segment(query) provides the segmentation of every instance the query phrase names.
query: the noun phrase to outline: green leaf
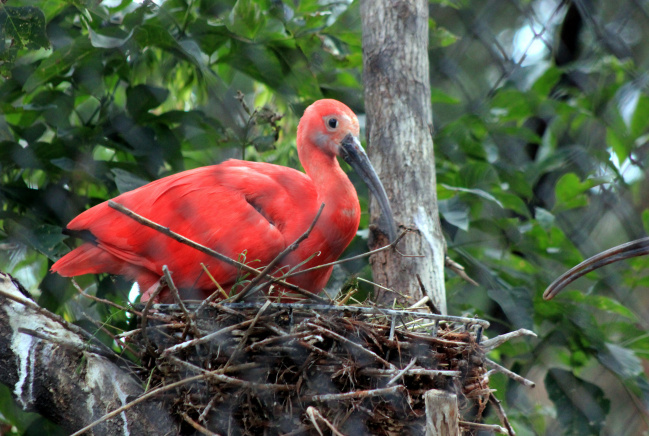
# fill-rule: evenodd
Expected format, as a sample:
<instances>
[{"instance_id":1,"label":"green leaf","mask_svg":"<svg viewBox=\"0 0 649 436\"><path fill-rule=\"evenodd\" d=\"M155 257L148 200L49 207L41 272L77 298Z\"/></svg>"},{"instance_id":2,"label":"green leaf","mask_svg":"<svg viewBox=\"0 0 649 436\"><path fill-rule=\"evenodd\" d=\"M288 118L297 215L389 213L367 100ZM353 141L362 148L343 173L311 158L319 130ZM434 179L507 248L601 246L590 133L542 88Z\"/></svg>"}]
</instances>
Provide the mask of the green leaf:
<instances>
[{"instance_id":1,"label":"green leaf","mask_svg":"<svg viewBox=\"0 0 649 436\"><path fill-rule=\"evenodd\" d=\"M114 168L110 170L115 175L115 182L118 189L120 193L124 193L138 188L145 185L149 182L125 170L118 168Z\"/></svg>"},{"instance_id":2,"label":"green leaf","mask_svg":"<svg viewBox=\"0 0 649 436\"><path fill-rule=\"evenodd\" d=\"M20 7L6 6L3 2L0 6L0 73L4 76L8 76L13 65L19 50L25 48L33 50L41 48L49 48L50 44L46 32L46 23L45 16L40 8L29 6Z\"/></svg>"},{"instance_id":3,"label":"green leaf","mask_svg":"<svg viewBox=\"0 0 649 436\"><path fill-rule=\"evenodd\" d=\"M469 228L469 214L470 208L460 200L458 195L451 198L446 200L442 200L438 202L439 211L443 218L451 224L467 232Z\"/></svg>"},{"instance_id":4,"label":"green leaf","mask_svg":"<svg viewBox=\"0 0 649 436\"><path fill-rule=\"evenodd\" d=\"M530 218L530 213L528 208L524 201L520 197L516 195L504 192L500 192L498 193L494 193L494 197L498 200L500 204L503 208L511 210L522 216Z\"/></svg>"},{"instance_id":5,"label":"green leaf","mask_svg":"<svg viewBox=\"0 0 649 436\"><path fill-rule=\"evenodd\" d=\"M432 25L429 31L429 49L443 47L447 47L453 44L458 41L460 37L443 27Z\"/></svg>"},{"instance_id":6,"label":"green leaf","mask_svg":"<svg viewBox=\"0 0 649 436\"><path fill-rule=\"evenodd\" d=\"M571 372L555 368L548 371L545 380L545 385L550 399L554 402L557 413L557 417L561 424L562 434L569 435L601 434L608 413L610 409L610 402L599 387L574 376Z\"/></svg>"},{"instance_id":7,"label":"green leaf","mask_svg":"<svg viewBox=\"0 0 649 436\"><path fill-rule=\"evenodd\" d=\"M644 95L640 95L631 121L630 129L632 137L636 137L643 134L647 133L647 128L649 125L649 96ZM623 162L622 158L620 161Z\"/></svg>"},{"instance_id":8,"label":"green leaf","mask_svg":"<svg viewBox=\"0 0 649 436\"><path fill-rule=\"evenodd\" d=\"M4 227L8 234L25 243L46 256L52 260L56 260L64 253L69 249L61 242L68 238L61 233L62 229L57 226L42 224L29 228L11 220L6 220Z\"/></svg>"},{"instance_id":9,"label":"green leaf","mask_svg":"<svg viewBox=\"0 0 649 436\"><path fill-rule=\"evenodd\" d=\"M129 87L126 91L127 101L127 108L132 117L137 120L147 113L151 110L161 105L169 96L169 92L167 89L146 85L137 85L133 87Z\"/></svg>"},{"instance_id":10,"label":"green leaf","mask_svg":"<svg viewBox=\"0 0 649 436\"><path fill-rule=\"evenodd\" d=\"M556 203L553 209L555 213L562 211L586 206L588 203L588 197L585 192L594 187L609 182L609 179L599 178L590 178L580 182L579 177L573 173L566 173L558 181L555 188L556 199Z\"/></svg>"},{"instance_id":11,"label":"green leaf","mask_svg":"<svg viewBox=\"0 0 649 436\"><path fill-rule=\"evenodd\" d=\"M544 71L542 75L535 81L531 88L533 92L534 92L540 96L549 96L552 90L555 86L561 77L563 73L558 67L552 66Z\"/></svg>"},{"instance_id":12,"label":"green leaf","mask_svg":"<svg viewBox=\"0 0 649 436\"><path fill-rule=\"evenodd\" d=\"M265 10L267 10L269 5L265 1L257 2L246 0L238 0L232 9L226 21L226 25L231 32L248 39L253 40L260 29L264 26L266 18Z\"/></svg>"},{"instance_id":13,"label":"green leaf","mask_svg":"<svg viewBox=\"0 0 649 436\"><path fill-rule=\"evenodd\" d=\"M88 38L77 38L73 43L63 49L57 50L40 64L36 70L27 80L24 85L25 92L31 92L39 86L52 80L57 77L65 75L73 66L87 57L92 56L95 50L92 46Z\"/></svg>"},{"instance_id":14,"label":"green leaf","mask_svg":"<svg viewBox=\"0 0 649 436\"><path fill-rule=\"evenodd\" d=\"M495 301L496 301L508 318L516 328L533 329L533 316L534 310L531 292L527 289L519 287L510 288L502 287L498 287L488 290L488 296Z\"/></svg>"},{"instance_id":15,"label":"green leaf","mask_svg":"<svg viewBox=\"0 0 649 436\"><path fill-rule=\"evenodd\" d=\"M649 209L644 209L646 210L643 210L641 215L643 226L645 233L649 234Z\"/></svg>"},{"instance_id":16,"label":"green leaf","mask_svg":"<svg viewBox=\"0 0 649 436\"><path fill-rule=\"evenodd\" d=\"M97 32L90 27L88 28L91 44L95 47L105 49L111 49L121 47L129 41L134 33L134 28L128 34L124 35L122 29L114 28L102 29L102 33ZM116 35L111 35L108 33L113 33Z\"/></svg>"},{"instance_id":17,"label":"green leaf","mask_svg":"<svg viewBox=\"0 0 649 436\"><path fill-rule=\"evenodd\" d=\"M620 163L624 162L628 158L634 144L626 138L622 138L611 128L606 128L606 143L612 148L616 155Z\"/></svg>"},{"instance_id":18,"label":"green leaf","mask_svg":"<svg viewBox=\"0 0 649 436\"><path fill-rule=\"evenodd\" d=\"M493 165L483 162L473 162L462 166L459 173L461 185L467 188L478 190L478 189L489 190L498 186L499 186L499 179L498 174ZM489 199L489 193L484 198ZM475 194L478 195L476 190Z\"/></svg>"},{"instance_id":19,"label":"green leaf","mask_svg":"<svg viewBox=\"0 0 649 436\"><path fill-rule=\"evenodd\" d=\"M440 89L435 87L431 87L431 102L434 104L457 104L461 103L461 100L448 94L444 92Z\"/></svg>"},{"instance_id":20,"label":"green leaf","mask_svg":"<svg viewBox=\"0 0 649 436\"><path fill-rule=\"evenodd\" d=\"M495 203L502 208L504 208L503 204L497 199L492 195L480 189L474 189L450 186L445 184L440 184L440 186L450 191L457 192L463 192L472 194L480 197L487 200Z\"/></svg>"},{"instance_id":21,"label":"green leaf","mask_svg":"<svg viewBox=\"0 0 649 436\"><path fill-rule=\"evenodd\" d=\"M610 343L605 343L605 349L598 350L597 357L600 362L624 380L631 379L643 373L643 368L641 360L637 357L633 351L623 347Z\"/></svg>"}]
</instances>

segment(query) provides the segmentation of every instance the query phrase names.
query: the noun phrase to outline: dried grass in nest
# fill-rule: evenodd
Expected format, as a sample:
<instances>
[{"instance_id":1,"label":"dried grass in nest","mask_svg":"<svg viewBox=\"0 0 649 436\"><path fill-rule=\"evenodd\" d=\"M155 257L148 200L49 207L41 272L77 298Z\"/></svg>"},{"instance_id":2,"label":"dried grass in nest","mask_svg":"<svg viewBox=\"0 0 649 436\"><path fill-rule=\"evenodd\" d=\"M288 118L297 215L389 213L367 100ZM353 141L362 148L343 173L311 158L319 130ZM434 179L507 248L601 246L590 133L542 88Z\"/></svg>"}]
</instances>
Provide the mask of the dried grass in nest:
<instances>
[{"instance_id":1,"label":"dried grass in nest","mask_svg":"<svg viewBox=\"0 0 649 436\"><path fill-rule=\"evenodd\" d=\"M481 342L482 331L489 323L475 319L368 308L297 304L267 304L260 303L206 304L183 307L175 305L153 305L147 316L165 317L167 321L144 320L142 329L133 339L143 352L142 358L150 387L178 383L178 387L166 393L174 411L183 422L183 433L238 435L282 434L291 435L344 434L400 435L425 433L425 410L424 393L431 389L441 389L458 395L460 407L466 418L478 422L489 399L500 407L488 386L486 350L497 345L493 340ZM513 433L502 413L504 427L490 426L492 430ZM464 421L463 428L468 431L476 426Z\"/></svg>"}]
</instances>

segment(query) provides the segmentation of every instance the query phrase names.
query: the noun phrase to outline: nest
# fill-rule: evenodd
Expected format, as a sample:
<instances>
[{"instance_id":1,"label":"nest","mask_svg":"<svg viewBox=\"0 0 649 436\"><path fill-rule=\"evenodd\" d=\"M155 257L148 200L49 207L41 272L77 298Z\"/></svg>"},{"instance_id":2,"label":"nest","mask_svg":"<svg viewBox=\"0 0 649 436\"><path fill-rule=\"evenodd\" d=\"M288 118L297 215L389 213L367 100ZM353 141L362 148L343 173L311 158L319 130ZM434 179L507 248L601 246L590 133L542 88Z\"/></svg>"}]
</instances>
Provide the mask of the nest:
<instances>
[{"instance_id":1,"label":"nest","mask_svg":"<svg viewBox=\"0 0 649 436\"><path fill-rule=\"evenodd\" d=\"M173 411L182 420L182 434L265 435L311 435L334 434L357 435L425 435L426 418L425 393L433 388L457 394L464 421L459 423L466 432L474 430L488 401L497 402L489 387L482 333L488 322L476 319L373 308L299 304L283 304L267 302L189 305L155 305L145 310L141 328L133 339L143 351L142 362L147 371L143 376L151 386L164 386ZM504 417L504 427L481 425L505 432L511 430Z\"/></svg>"}]
</instances>

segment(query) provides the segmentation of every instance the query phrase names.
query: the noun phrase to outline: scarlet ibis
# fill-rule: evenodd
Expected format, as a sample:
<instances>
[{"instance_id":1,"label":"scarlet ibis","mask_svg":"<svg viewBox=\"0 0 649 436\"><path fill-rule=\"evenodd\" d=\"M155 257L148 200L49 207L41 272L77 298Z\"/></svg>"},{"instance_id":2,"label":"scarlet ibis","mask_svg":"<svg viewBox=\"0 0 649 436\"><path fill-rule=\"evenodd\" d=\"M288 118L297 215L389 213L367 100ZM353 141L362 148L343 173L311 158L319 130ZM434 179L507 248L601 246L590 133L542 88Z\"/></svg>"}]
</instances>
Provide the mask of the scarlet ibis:
<instances>
[{"instance_id":1,"label":"scarlet ibis","mask_svg":"<svg viewBox=\"0 0 649 436\"><path fill-rule=\"evenodd\" d=\"M360 206L355 188L335 158L339 155L358 172L380 204L390 240L395 240L395 227L387 195L359 141L359 122L352 110L337 100L325 99L315 102L306 109L297 129L297 152L306 173L273 164L234 160L186 171L163 178L116 197L114 201L151 220L235 260L241 259L252 266L260 267L269 263L311 225L322 203L325 208L309 236L278 265L294 267L315 254L319 254L298 268L304 269L336 260L356 235L360 218ZM104 273L120 275L137 282L145 293L141 299L148 300L161 278L163 265L167 265L178 288L184 291L184 298L206 298L216 288L200 264L205 264L213 277L227 292L236 282L240 271L137 222L117 211L104 202L80 214L67 225L67 232L74 236L84 236L84 243L54 263L50 270L64 276ZM332 266L293 276L287 281L315 293L322 291L331 274Z\"/></svg>"},{"instance_id":2,"label":"scarlet ibis","mask_svg":"<svg viewBox=\"0 0 649 436\"><path fill-rule=\"evenodd\" d=\"M549 300L553 298L570 283L582 276L594 270L606 265L622 260L643 255L649 254L649 238L642 238L614 247L585 260L566 272L548 286L543 295L544 299Z\"/></svg>"}]
</instances>

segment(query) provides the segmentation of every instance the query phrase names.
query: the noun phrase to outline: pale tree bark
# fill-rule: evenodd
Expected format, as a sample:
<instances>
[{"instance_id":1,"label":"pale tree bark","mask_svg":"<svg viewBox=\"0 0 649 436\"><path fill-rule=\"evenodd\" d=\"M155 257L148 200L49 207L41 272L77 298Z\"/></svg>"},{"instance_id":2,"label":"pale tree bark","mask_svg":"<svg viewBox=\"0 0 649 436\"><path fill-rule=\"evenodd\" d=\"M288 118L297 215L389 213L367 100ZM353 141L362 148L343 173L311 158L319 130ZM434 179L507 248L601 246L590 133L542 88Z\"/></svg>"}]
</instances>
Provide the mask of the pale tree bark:
<instances>
[{"instance_id":1,"label":"pale tree bark","mask_svg":"<svg viewBox=\"0 0 649 436\"><path fill-rule=\"evenodd\" d=\"M109 412L127 404L143 393L141 384L124 365L117 364L117 358L106 348L95 342L81 330L39 307L21 292L19 285L8 275L0 272L0 382L10 388L16 401L27 411L34 411L59 424L70 433L78 430L100 418ZM167 408L157 400L139 403L91 429L87 434L100 435L172 435L179 433Z\"/></svg>"},{"instance_id":2,"label":"pale tree bark","mask_svg":"<svg viewBox=\"0 0 649 436\"><path fill-rule=\"evenodd\" d=\"M384 185L390 199L396 222L403 229L413 229L399 245L399 252L408 255L419 255L423 257L404 257L396 253L382 252L372 258L374 281L411 296L421 297L421 287L418 278L437 309L442 313L446 313L444 277L445 246L438 214L432 130L432 114L429 79L428 42L428 2L424 0L361 0L365 101L367 124L368 154ZM380 213L378 205L372 200L371 207L372 222L376 222ZM383 245L386 237L375 232L375 245ZM395 294L383 293L381 302L391 302Z\"/></svg>"}]
</instances>

